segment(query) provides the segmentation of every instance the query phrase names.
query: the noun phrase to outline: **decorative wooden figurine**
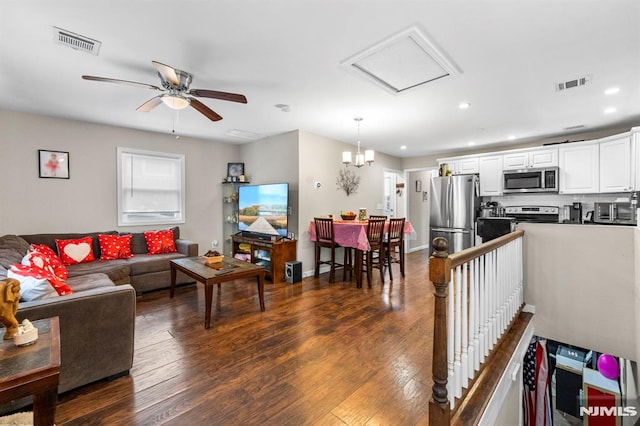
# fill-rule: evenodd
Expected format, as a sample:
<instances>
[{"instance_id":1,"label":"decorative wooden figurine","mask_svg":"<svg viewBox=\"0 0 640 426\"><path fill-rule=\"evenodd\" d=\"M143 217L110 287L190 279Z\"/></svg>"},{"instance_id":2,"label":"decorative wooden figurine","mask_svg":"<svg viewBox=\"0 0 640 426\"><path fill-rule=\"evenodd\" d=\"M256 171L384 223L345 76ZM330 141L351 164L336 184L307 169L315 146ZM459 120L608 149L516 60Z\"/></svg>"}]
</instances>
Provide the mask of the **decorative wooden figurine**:
<instances>
[{"instance_id":1,"label":"decorative wooden figurine","mask_svg":"<svg viewBox=\"0 0 640 426\"><path fill-rule=\"evenodd\" d=\"M0 321L5 325L6 329L4 336L4 340L12 339L17 333L19 324L15 316L17 312L20 298L20 285L19 281L11 278L0 280Z\"/></svg>"}]
</instances>

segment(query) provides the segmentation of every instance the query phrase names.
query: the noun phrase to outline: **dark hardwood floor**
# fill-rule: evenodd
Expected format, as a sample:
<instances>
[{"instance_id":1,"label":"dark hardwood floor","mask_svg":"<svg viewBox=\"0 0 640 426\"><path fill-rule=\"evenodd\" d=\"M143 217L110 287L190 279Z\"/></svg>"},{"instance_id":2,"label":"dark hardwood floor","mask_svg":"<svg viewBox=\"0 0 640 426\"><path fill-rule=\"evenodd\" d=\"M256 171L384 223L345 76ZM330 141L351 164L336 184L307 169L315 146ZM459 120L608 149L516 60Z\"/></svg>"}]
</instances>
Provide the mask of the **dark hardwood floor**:
<instances>
[{"instance_id":1,"label":"dark hardwood floor","mask_svg":"<svg viewBox=\"0 0 640 426\"><path fill-rule=\"evenodd\" d=\"M297 284L267 283L265 290L266 312L260 312L255 280L224 283L220 290L214 289L212 325L207 331L203 328L204 292L201 284L177 288L175 299L169 299L169 290L152 292L138 297L134 364L129 376L92 384L60 396L56 416L56 424L137 425L167 424L182 425L219 424L229 425L278 424L362 425L367 424L406 425L427 424L432 382L431 373L433 311L433 289L427 274L427 251L407 254L406 279L401 278L398 267L394 265L394 282L382 283L375 273L373 288L357 289L354 282L328 284L328 273L318 279L308 278Z\"/></svg>"}]
</instances>

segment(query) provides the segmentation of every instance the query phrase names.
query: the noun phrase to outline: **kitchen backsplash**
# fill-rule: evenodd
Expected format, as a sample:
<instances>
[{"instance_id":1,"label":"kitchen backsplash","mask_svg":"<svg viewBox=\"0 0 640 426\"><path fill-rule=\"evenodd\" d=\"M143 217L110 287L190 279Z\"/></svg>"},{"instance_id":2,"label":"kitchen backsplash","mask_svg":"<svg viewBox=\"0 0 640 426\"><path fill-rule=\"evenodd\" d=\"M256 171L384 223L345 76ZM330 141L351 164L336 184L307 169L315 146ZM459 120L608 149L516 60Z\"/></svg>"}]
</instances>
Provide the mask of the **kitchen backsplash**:
<instances>
[{"instance_id":1,"label":"kitchen backsplash","mask_svg":"<svg viewBox=\"0 0 640 426\"><path fill-rule=\"evenodd\" d=\"M553 206L562 207L565 205L571 205L575 202L582 202L583 220L586 216L587 212L594 209L594 203L599 202L611 202L618 201L629 202L632 193L591 194L574 194L570 195L550 194L542 194L528 193L526 194L514 194L501 196L483 197L481 198L483 202L494 201L499 203L501 207L529 205L544 206Z\"/></svg>"}]
</instances>

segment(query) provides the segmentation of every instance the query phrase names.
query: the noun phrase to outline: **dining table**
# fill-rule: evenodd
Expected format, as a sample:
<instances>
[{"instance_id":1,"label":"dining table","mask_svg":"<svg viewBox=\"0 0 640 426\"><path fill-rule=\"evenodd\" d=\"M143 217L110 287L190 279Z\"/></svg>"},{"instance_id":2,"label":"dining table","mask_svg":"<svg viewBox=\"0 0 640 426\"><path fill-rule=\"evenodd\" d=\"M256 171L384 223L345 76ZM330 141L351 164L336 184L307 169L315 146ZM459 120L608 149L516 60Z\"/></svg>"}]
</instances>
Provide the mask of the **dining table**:
<instances>
[{"instance_id":1,"label":"dining table","mask_svg":"<svg viewBox=\"0 0 640 426\"><path fill-rule=\"evenodd\" d=\"M355 264L354 271L357 287L361 289L362 285L363 272L362 261L364 252L371 250L367 236L367 228L368 220L340 220L334 219L334 241L341 246L347 248L355 248L355 253L354 260ZM411 240L417 238L417 234L410 221L405 220L404 229L405 239ZM308 229L311 241L316 241L315 223L312 219L309 224ZM385 233L388 233L389 219L385 224Z\"/></svg>"}]
</instances>

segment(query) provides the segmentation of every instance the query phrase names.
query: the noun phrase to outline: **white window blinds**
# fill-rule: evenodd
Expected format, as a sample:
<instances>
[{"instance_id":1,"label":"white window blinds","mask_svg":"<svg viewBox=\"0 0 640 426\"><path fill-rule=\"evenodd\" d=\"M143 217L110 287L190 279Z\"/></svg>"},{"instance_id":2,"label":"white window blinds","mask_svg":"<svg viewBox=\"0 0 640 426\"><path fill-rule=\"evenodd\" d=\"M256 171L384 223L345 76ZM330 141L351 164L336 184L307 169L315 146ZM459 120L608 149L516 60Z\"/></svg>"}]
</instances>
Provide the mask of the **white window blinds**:
<instances>
[{"instance_id":1,"label":"white window blinds","mask_svg":"<svg viewBox=\"0 0 640 426\"><path fill-rule=\"evenodd\" d=\"M118 147L118 226L146 224L167 224L184 223L184 155L136 150Z\"/></svg>"}]
</instances>

